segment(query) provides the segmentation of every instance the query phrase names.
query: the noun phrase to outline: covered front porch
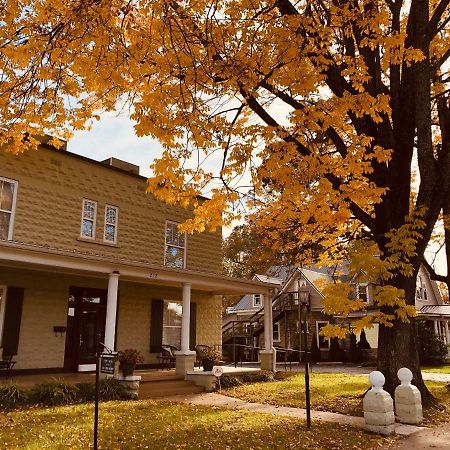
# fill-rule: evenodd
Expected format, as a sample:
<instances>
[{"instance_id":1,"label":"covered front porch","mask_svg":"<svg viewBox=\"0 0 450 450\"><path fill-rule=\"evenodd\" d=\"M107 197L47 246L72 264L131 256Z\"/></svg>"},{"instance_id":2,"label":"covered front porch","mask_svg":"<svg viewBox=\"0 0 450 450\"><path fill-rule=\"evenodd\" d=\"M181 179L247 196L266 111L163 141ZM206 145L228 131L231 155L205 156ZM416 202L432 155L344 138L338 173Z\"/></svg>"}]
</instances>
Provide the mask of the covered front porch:
<instances>
[{"instance_id":1,"label":"covered front porch","mask_svg":"<svg viewBox=\"0 0 450 450\"><path fill-rule=\"evenodd\" d=\"M443 304L441 305L437 305L423 306L419 311L419 315L420 319L424 320L428 326L433 328L436 335L440 337L445 344L450 345L450 305Z\"/></svg>"},{"instance_id":2,"label":"covered front porch","mask_svg":"<svg viewBox=\"0 0 450 450\"><path fill-rule=\"evenodd\" d=\"M194 370L195 344L221 346L221 296L231 294L260 293L265 299L265 305L271 315L271 298L273 286L266 283L235 279L215 274L208 274L182 269L175 269L128 261L114 261L92 255L75 254L21 244L2 242L0 246L0 285L2 300L0 306L0 319L0 336L2 336L3 357L7 354L15 356L17 373L32 372L76 372L93 371L95 364L96 337L100 334L102 344L113 350L136 348L144 354L144 362L148 367L157 366L160 347L171 336L163 321L165 302L176 303L181 311L176 331L179 335L179 350L176 354L176 374L183 375ZM265 352L270 356L272 352L271 332L268 332ZM8 320L15 314L15 321Z\"/></svg>"}]
</instances>

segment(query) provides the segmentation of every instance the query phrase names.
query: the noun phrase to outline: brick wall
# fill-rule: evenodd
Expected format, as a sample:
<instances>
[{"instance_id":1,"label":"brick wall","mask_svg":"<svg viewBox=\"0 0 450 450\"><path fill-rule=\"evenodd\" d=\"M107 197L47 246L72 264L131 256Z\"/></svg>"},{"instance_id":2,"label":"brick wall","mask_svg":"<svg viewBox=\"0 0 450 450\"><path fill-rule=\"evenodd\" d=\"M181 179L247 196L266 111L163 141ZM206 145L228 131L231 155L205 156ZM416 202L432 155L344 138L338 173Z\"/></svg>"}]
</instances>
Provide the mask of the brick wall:
<instances>
[{"instance_id":1,"label":"brick wall","mask_svg":"<svg viewBox=\"0 0 450 450\"><path fill-rule=\"evenodd\" d=\"M39 244L66 250L74 250L112 258L146 262L157 265L162 265L164 261L165 220L180 222L191 216L190 212L177 206L171 206L157 200L151 195L145 193L146 179L119 172L108 167L74 157L63 151L56 151L43 148L17 156L0 151L0 176L19 181L13 240L28 243ZM221 273L221 231L216 232L188 235L186 268L211 273ZM97 201L96 240L87 242L80 240L82 198ZM103 243L104 216L106 204L119 207L118 238L117 246Z\"/></svg>"}]
</instances>

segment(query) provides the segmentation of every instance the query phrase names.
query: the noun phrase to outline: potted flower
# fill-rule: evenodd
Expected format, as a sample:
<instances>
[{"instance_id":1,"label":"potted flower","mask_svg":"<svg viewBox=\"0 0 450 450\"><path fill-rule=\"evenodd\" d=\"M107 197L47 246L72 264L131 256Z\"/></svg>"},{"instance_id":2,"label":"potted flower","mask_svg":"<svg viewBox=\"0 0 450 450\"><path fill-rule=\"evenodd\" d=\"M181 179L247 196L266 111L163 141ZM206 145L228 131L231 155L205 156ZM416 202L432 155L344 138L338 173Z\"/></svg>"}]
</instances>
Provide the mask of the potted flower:
<instances>
[{"instance_id":1,"label":"potted flower","mask_svg":"<svg viewBox=\"0 0 450 450\"><path fill-rule=\"evenodd\" d=\"M134 349L126 349L119 352L119 357L120 369L124 377L132 375L135 369L137 363L143 363L143 356L138 350Z\"/></svg>"},{"instance_id":2,"label":"potted flower","mask_svg":"<svg viewBox=\"0 0 450 450\"><path fill-rule=\"evenodd\" d=\"M202 349L200 352L200 358L202 366L204 371L212 371L213 367L218 364L220 363L220 357L221 357L220 353L212 348L205 348L207 349Z\"/></svg>"}]
</instances>

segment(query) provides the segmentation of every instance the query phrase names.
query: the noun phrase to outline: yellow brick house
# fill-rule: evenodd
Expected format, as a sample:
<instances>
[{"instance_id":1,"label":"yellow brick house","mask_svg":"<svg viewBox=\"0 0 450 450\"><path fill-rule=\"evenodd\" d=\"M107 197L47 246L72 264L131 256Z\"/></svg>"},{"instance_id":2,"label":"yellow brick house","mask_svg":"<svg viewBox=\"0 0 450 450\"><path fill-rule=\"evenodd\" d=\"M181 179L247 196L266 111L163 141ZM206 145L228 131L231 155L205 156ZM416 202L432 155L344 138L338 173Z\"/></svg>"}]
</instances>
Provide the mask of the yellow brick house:
<instances>
[{"instance_id":1,"label":"yellow brick house","mask_svg":"<svg viewBox=\"0 0 450 450\"><path fill-rule=\"evenodd\" d=\"M0 346L3 356L15 355L16 369L24 371L88 371L94 369L96 340L98 333L108 347L114 349L137 348L144 356L145 364L155 364L162 344L172 344L181 349L177 356L177 372L185 373L192 368L194 359L193 347L197 344L221 346L221 295L258 293L268 298L273 287L269 283L232 279L222 275L221 257L222 231L190 235L179 233L177 225L191 215L190 211L163 203L145 192L146 178L139 176L139 167L113 158L100 162L71 153L67 149L57 150L44 143L37 150L18 155L0 151Z\"/></svg>"}]
</instances>

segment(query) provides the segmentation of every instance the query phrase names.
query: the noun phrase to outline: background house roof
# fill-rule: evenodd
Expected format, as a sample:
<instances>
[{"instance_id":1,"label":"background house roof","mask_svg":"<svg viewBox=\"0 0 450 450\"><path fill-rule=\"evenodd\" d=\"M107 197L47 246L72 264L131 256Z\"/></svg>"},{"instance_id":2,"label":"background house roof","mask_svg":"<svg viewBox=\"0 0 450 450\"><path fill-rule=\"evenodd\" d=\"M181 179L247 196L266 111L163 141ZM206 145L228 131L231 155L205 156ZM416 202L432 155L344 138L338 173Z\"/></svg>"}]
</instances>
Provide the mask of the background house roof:
<instances>
[{"instance_id":1,"label":"background house roof","mask_svg":"<svg viewBox=\"0 0 450 450\"><path fill-rule=\"evenodd\" d=\"M450 317L450 305L427 305L420 308L419 313L422 315L433 315L446 316Z\"/></svg>"}]
</instances>

